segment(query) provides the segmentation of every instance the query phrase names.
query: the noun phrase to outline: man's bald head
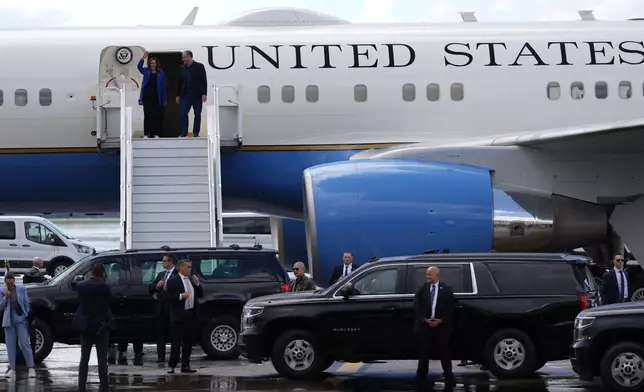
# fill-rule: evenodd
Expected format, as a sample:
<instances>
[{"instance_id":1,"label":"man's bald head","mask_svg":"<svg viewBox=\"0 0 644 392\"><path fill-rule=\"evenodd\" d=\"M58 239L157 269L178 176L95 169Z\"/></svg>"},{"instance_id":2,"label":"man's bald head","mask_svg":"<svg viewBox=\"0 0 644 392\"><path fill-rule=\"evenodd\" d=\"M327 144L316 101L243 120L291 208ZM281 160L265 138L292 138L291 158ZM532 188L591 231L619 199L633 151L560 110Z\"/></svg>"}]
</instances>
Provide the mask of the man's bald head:
<instances>
[{"instance_id":1,"label":"man's bald head","mask_svg":"<svg viewBox=\"0 0 644 392\"><path fill-rule=\"evenodd\" d=\"M438 267L432 266L426 269L426 282L430 284L434 284L439 281L440 277L440 271Z\"/></svg>"},{"instance_id":2,"label":"man's bald head","mask_svg":"<svg viewBox=\"0 0 644 392\"><path fill-rule=\"evenodd\" d=\"M40 257L34 257L33 260L33 266L39 268L43 268L44 264L43 259Z\"/></svg>"},{"instance_id":3,"label":"man's bald head","mask_svg":"<svg viewBox=\"0 0 644 392\"><path fill-rule=\"evenodd\" d=\"M293 266L293 271L295 276L298 277L304 275L305 271L305 266L303 262L296 262Z\"/></svg>"}]
</instances>

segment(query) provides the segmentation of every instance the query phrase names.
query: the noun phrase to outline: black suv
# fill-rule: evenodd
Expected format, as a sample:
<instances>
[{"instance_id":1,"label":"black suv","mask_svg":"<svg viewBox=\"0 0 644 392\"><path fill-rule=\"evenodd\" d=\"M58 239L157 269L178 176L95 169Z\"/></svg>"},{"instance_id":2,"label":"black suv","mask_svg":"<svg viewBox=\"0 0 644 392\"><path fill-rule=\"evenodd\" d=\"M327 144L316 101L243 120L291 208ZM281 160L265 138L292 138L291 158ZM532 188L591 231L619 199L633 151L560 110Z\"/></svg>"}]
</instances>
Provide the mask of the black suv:
<instances>
[{"instance_id":1,"label":"black suv","mask_svg":"<svg viewBox=\"0 0 644 392\"><path fill-rule=\"evenodd\" d=\"M79 335L72 330L71 325L78 306L77 294L74 290L74 281L89 278L91 265L95 263L103 263L108 274L107 282L111 287L113 297L112 310L117 328L110 334L112 342L140 340L144 342L156 342L156 322L154 300L148 288L159 272L163 270L162 260L166 250L156 249L151 250L111 251L89 256L75 263L54 278L44 283L26 285L32 309L35 315L36 335L35 360L39 362L45 359L52 350L53 343L79 344ZM188 259L192 261L194 274L201 277L205 295L199 299L201 320L199 333L201 346L209 357L215 359L233 359L238 357L237 334L240 328L240 320L243 307L248 300L255 297L288 291L288 277L286 271L277 258L275 250L265 250L260 247L242 248L234 245L226 248L184 249L169 250L177 260Z\"/></svg>"},{"instance_id":2,"label":"black suv","mask_svg":"<svg viewBox=\"0 0 644 392\"><path fill-rule=\"evenodd\" d=\"M574 319L580 311L598 303L599 297L593 278L587 266L589 259L585 257L553 254L530 254L487 253L483 254L445 254L387 258L365 265L327 289L312 292L288 293L249 300L244 309L239 344L243 355L252 362L258 363L269 358L279 373L293 379L314 378L338 360L350 362L377 360L409 360L418 358L417 342L412 329L414 317L413 301L416 288L425 282L425 270L432 265L440 268L440 280L453 288L457 302L452 343L453 359L465 359L484 364L498 377L523 377L541 368L547 361L567 359L572 338Z\"/></svg>"},{"instance_id":3,"label":"black suv","mask_svg":"<svg viewBox=\"0 0 644 392\"><path fill-rule=\"evenodd\" d=\"M634 302L608 305L586 310L580 313L575 321L574 340L571 347L571 361L573 369L583 381L590 381L596 376L600 376L603 383L608 390L621 391L644 391L644 302Z\"/></svg>"}]
</instances>

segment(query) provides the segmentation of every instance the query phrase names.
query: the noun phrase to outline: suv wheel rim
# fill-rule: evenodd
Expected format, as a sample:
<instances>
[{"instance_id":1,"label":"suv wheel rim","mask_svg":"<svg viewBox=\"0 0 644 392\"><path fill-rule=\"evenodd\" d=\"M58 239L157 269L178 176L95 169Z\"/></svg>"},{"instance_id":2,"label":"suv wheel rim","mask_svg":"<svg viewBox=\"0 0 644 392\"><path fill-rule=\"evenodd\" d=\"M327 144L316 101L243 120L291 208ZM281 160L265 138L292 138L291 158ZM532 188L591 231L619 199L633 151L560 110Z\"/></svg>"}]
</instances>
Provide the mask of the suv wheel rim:
<instances>
[{"instance_id":1,"label":"suv wheel rim","mask_svg":"<svg viewBox=\"0 0 644 392\"><path fill-rule=\"evenodd\" d=\"M237 342L237 334L233 328L227 325L220 325L213 330L211 334L211 343L216 350L222 352L226 352L232 350L235 346Z\"/></svg>"},{"instance_id":2,"label":"suv wheel rim","mask_svg":"<svg viewBox=\"0 0 644 392\"><path fill-rule=\"evenodd\" d=\"M293 370L302 371L308 369L313 364L315 357L314 349L310 343L306 340L298 339L290 342L286 347L284 353L284 358L287 365Z\"/></svg>"},{"instance_id":3,"label":"suv wheel rim","mask_svg":"<svg viewBox=\"0 0 644 392\"><path fill-rule=\"evenodd\" d=\"M644 300L644 288L640 288L634 292L631 299L633 300L631 301L640 301Z\"/></svg>"},{"instance_id":4,"label":"suv wheel rim","mask_svg":"<svg viewBox=\"0 0 644 392\"><path fill-rule=\"evenodd\" d=\"M641 384L644 377L644 362L639 355L630 352L620 353L613 361L611 368L611 373L614 380L622 387L633 387Z\"/></svg>"},{"instance_id":5,"label":"suv wheel rim","mask_svg":"<svg viewBox=\"0 0 644 392\"><path fill-rule=\"evenodd\" d=\"M512 338L504 339L495 345L494 356L496 364L503 369L508 371L513 370L519 367L524 363L526 354L524 346L517 340Z\"/></svg>"},{"instance_id":6,"label":"suv wheel rim","mask_svg":"<svg viewBox=\"0 0 644 392\"><path fill-rule=\"evenodd\" d=\"M54 276L56 276L66 269L68 267L64 265L58 265L54 270Z\"/></svg>"},{"instance_id":7,"label":"suv wheel rim","mask_svg":"<svg viewBox=\"0 0 644 392\"><path fill-rule=\"evenodd\" d=\"M39 329L35 329L35 345L34 350L35 352L39 352L42 348L44 342L44 338L42 333Z\"/></svg>"}]
</instances>

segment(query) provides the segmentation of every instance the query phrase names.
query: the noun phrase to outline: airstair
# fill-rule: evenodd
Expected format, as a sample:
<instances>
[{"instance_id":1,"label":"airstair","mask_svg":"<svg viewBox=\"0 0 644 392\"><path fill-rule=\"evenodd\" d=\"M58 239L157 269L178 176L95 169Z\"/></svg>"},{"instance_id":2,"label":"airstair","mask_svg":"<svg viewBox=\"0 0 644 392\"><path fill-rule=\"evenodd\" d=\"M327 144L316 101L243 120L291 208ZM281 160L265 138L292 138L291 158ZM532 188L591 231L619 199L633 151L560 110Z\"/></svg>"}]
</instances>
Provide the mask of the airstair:
<instances>
[{"instance_id":1,"label":"airstair","mask_svg":"<svg viewBox=\"0 0 644 392\"><path fill-rule=\"evenodd\" d=\"M121 87L121 136L120 140L121 184L120 218L121 222L121 249L152 249L168 246L172 248L189 247L218 247L223 241L222 221L221 162L219 88L213 84L213 103L205 106L206 114L207 138L133 138L132 125L132 107L126 105L126 89ZM233 126L227 128L227 133L236 132L241 135L241 123L232 121Z\"/></svg>"}]
</instances>

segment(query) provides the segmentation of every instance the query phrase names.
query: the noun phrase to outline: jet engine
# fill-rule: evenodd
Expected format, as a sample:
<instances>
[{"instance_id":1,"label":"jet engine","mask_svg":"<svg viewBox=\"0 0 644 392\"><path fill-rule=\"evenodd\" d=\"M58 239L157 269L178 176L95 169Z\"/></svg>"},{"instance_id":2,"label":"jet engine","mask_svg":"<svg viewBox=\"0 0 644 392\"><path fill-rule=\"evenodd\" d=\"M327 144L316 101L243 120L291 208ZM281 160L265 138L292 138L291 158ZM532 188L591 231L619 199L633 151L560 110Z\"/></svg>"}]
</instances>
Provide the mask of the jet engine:
<instances>
[{"instance_id":1,"label":"jet engine","mask_svg":"<svg viewBox=\"0 0 644 392\"><path fill-rule=\"evenodd\" d=\"M399 159L366 159L331 163L312 167L304 170L303 187L307 243L312 272L318 284L324 285L328 282L333 266L340 263L344 251L352 251L356 263L362 264L373 256L380 257L420 254L429 250L454 253L500 251L564 251L607 240L609 230L607 209L602 206L557 195L532 194L524 190L518 191L493 187L492 173L486 168L457 164Z\"/></svg>"}]
</instances>

